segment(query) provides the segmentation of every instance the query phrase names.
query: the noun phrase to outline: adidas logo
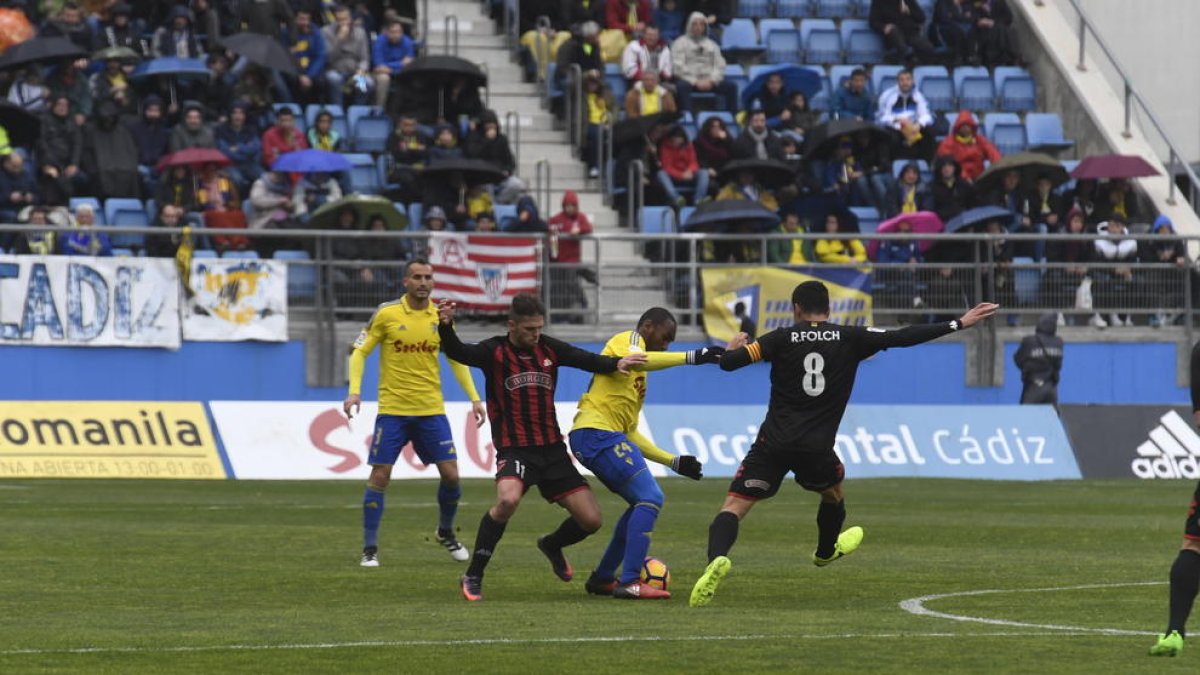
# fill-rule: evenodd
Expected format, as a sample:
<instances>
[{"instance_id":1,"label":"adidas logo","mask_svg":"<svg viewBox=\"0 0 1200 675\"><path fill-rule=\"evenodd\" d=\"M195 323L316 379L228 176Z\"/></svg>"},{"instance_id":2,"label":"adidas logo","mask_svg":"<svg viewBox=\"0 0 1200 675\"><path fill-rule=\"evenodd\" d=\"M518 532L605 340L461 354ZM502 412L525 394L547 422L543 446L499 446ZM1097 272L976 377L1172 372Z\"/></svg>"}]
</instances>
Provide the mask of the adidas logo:
<instances>
[{"instance_id":1,"label":"adidas logo","mask_svg":"<svg viewBox=\"0 0 1200 675\"><path fill-rule=\"evenodd\" d=\"M1138 457L1131 462L1131 469L1135 476L1142 479L1191 479L1200 478L1200 436L1176 411L1170 411L1160 419L1161 424L1149 432L1149 439L1138 446L1137 451Z\"/></svg>"}]
</instances>

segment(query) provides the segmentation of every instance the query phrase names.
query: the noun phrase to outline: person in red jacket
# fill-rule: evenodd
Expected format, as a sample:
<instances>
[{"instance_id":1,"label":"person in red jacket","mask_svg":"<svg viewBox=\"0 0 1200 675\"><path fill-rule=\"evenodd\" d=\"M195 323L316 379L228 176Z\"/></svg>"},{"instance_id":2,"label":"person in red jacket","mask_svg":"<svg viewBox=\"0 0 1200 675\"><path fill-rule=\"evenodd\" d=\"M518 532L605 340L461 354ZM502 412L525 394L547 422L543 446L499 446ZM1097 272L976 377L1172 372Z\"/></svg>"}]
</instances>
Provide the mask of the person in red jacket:
<instances>
[{"instance_id":1,"label":"person in red jacket","mask_svg":"<svg viewBox=\"0 0 1200 675\"><path fill-rule=\"evenodd\" d=\"M262 160L265 167L270 170L275 161L283 154L297 150L305 149L309 147L304 135L295 125L295 115L291 107L283 107L277 113L276 124L268 129L262 136Z\"/></svg>"},{"instance_id":2,"label":"person in red jacket","mask_svg":"<svg viewBox=\"0 0 1200 675\"><path fill-rule=\"evenodd\" d=\"M959 114L953 126L952 133L944 139L938 148L936 155L953 157L961 167L961 177L972 184L985 169L984 160L995 164L1002 156L994 145L981 134L977 133L977 125L970 111L962 110Z\"/></svg>"},{"instance_id":3,"label":"person in red jacket","mask_svg":"<svg viewBox=\"0 0 1200 675\"><path fill-rule=\"evenodd\" d=\"M686 198L679 194L678 189L679 184L691 185L695 188L693 203L697 204L708 195L709 173L700 169L694 146L689 140L686 131L681 127L675 125L661 141L658 150L658 157L661 168L657 174L658 181L671 202L679 206L684 206L687 202Z\"/></svg>"},{"instance_id":4,"label":"person in red jacket","mask_svg":"<svg viewBox=\"0 0 1200 675\"><path fill-rule=\"evenodd\" d=\"M606 0L605 13L605 29L622 30L629 39L639 36L647 25L653 21L653 11L649 0Z\"/></svg>"},{"instance_id":5,"label":"person in red jacket","mask_svg":"<svg viewBox=\"0 0 1200 675\"><path fill-rule=\"evenodd\" d=\"M582 276L595 284L596 278L592 270L576 266L581 263L581 238L591 234L593 229L588 217L580 211L578 196L574 191L567 190L562 197L562 210L548 221L550 262L551 292L550 297L551 307L558 309L586 309L588 302L579 281ZM583 316L570 316L567 321L581 324Z\"/></svg>"}]
</instances>

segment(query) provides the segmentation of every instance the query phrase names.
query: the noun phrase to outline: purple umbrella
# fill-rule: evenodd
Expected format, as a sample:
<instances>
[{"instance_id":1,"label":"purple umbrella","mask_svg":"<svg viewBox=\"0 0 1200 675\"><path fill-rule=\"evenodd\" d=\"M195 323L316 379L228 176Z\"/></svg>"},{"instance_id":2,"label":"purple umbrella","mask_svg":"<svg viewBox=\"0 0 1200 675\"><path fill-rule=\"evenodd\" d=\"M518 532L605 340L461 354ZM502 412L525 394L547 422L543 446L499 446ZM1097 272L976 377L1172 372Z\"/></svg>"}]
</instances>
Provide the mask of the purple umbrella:
<instances>
[{"instance_id":1,"label":"purple umbrella","mask_svg":"<svg viewBox=\"0 0 1200 675\"><path fill-rule=\"evenodd\" d=\"M1071 173L1071 177L1077 179L1119 179L1153 176L1160 175L1160 171L1140 156L1128 155L1110 154L1086 157Z\"/></svg>"},{"instance_id":2,"label":"purple umbrella","mask_svg":"<svg viewBox=\"0 0 1200 675\"><path fill-rule=\"evenodd\" d=\"M936 213L924 211L909 213L903 213L880 223L875 232L879 234L891 234L898 233L898 227L900 223L905 221L909 222L913 233L920 234L936 234L944 231L944 225ZM869 258L875 261L880 244L880 240L870 240L867 245ZM918 246L922 252L926 251L934 242L930 239L918 240Z\"/></svg>"}]
</instances>

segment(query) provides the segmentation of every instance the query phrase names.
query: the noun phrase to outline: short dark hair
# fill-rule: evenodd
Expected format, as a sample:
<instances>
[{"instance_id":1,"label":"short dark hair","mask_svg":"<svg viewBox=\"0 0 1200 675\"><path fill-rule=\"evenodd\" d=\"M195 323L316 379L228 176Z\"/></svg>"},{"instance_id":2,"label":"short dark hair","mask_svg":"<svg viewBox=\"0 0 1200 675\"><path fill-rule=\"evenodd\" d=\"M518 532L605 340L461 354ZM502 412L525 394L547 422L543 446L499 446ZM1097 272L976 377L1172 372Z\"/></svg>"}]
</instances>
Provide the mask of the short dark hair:
<instances>
[{"instance_id":1,"label":"short dark hair","mask_svg":"<svg viewBox=\"0 0 1200 675\"><path fill-rule=\"evenodd\" d=\"M411 268L416 265L432 266L428 259L422 257L418 257L408 261L405 265L404 270L404 277L407 278L411 272Z\"/></svg>"},{"instance_id":2,"label":"short dark hair","mask_svg":"<svg viewBox=\"0 0 1200 675\"><path fill-rule=\"evenodd\" d=\"M284 105L279 108L276 112L276 117L290 116L294 117L296 113L290 106Z\"/></svg>"},{"instance_id":3,"label":"short dark hair","mask_svg":"<svg viewBox=\"0 0 1200 675\"><path fill-rule=\"evenodd\" d=\"M908 68L904 68L897 73L897 79L902 75L907 74L911 76L913 75L913 71L912 70Z\"/></svg>"},{"instance_id":4,"label":"short dark hair","mask_svg":"<svg viewBox=\"0 0 1200 675\"><path fill-rule=\"evenodd\" d=\"M648 322L655 326L664 324L668 322L673 323L677 323L676 319L670 311L661 307L652 307L644 312L637 322L639 327Z\"/></svg>"},{"instance_id":5,"label":"short dark hair","mask_svg":"<svg viewBox=\"0 0 1200 675\"><path fill-rule=\"evenodd\" d=\"M513 297L511 304L509 315L509 319L515 321L526 318L545 316L546 312L545 307L541 300L532 294L524 293L520 293Z\"/></svg>"},{"instance_id":6,"label":"short dark hair","mask_svg":"<svg viewBox=\"0 0 1200 675\"><path fill-rule=\"evenodd\" d=\"M850 75L851 78L858 76L868 77L864 68L859 67L854 69L853 69Z\"/></svg>"},{"instance_id":7,"label":"short dark hair","mask_svg":"<svg viewBox=\"0 0 1200 675\"><path fill-rule=\"evenodd\" d=\"M744 302L740 301L735 304L734 309L735 315L739 315L745 312L746 306Z\"/></svg>"},{"instance_id":8,"label":"short dark hair","mask_svg":"<svg viewBox=\"0 0 1200 675\"><path fill-rule=\"evenodd\" d=\"M813 280L803 282L795 287L792 294L792 304L800 306L802 312L808 314L824 314L829 312L830 306L828 289L822 282Z\"/></svg>"}]
</instances>

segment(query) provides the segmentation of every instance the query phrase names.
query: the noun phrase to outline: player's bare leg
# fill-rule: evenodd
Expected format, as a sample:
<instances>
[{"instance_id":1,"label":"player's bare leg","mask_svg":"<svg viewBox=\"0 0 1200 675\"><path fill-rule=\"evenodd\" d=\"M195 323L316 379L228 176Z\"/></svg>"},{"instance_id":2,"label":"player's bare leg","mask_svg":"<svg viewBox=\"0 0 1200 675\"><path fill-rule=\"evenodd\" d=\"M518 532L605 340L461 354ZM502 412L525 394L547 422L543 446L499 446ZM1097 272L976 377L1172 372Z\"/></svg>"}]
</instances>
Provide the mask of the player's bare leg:
<instances>
[{"instance_id":1,"label":"player's bare leg","mask_svg":"<svg viewBox=\"0 0 1200 675\"><path fill-rule=\"evenodd\" d=\"M553 533L540 537L537 542L538 547L549 560L555 575L565 582L573 580L573 569L563 552L564 548L579 542L600 529L602 522L600 508L593 492L586 487L563 496L556 502L570 514Z\"/></svg>"},{"instance_id":2,"label":"player's bare leg","mask_svg":"<svg viewBox=\"0 0 1200 675\"><path fill-rule=\"evenodd\" d=\"M525 488L524 483L517 477L502 477L496 481L497 501L482 517L476 539L470 565L461 580L461 587L464 597L470 601L482 600L482 579L487 565L504 533L507 523L515 513L523 496Z\"/></svg>"},{"instance_id":3,"label":"player's bare leg","mask_svg":"<svg viewBox=\"0 0 1200 675\"><path fill-rule=\"evenodd\" d=\"M839 483L820 491L821 501L817 514L818 534L818 545L813 557L814 564L822 567L855 551L863 540L863 531L861 527L853 527L841 532L846 516L842 483Z\"/></svg>"},{"instance_id":4,"label":"player's bare leg","mask_svg":"<svg viewBox=\"0 0 1200 675\"><path fill-rule=\"evenodd\" d=\"M457 460L449 460L435 463L441 478L437 494L437 499L439 506L439 522L435 535L436 541L445 548L454 560L461 562L468 560L469 554L466 549L457 539L454 529L454 521L461 496L461 490Z\"/></svg>"},{"instance_id":5,"label":"player's bare leg","mask_svg":"<svg viewBox=\"0 0 1200 675\"><path fill-rule=\"evenodd\" d=\"M1170 572L1170 590L1169 623L1166 631L1148 653L1153 656L1176 656L1182 651L1186 632L1186 625L1200 586L1200 541L1185 538Z\"/></svg>"},{"instance_id":6,"label":"player's bare leg","mask_svg":"<svg viewBox=\"0 0 1200 675\"><path fill-rule=\"evenodd\" d=\"M745 518L756 502L755 500L730 494L726 498L722 507L710 526L708 549L709 563L704 573L697 581L690 596L689 605L693 607L705 606L711 602L721 581L731 568L732 563L727 555L736 541L740 521Z\"/></svg>"},{"instance_id":7,"label":"player's bare leg","mask_svg":"<svg viewBox=\"0 0 1200 675\"><path fill-rule=\"evenodd\" d=\"M363 503L364 546L360 564L364 567L378 567L378 533L385 503L385 492L391 480L392 465L373 465L364 495Z\"/></svg>"}]
</instances>

